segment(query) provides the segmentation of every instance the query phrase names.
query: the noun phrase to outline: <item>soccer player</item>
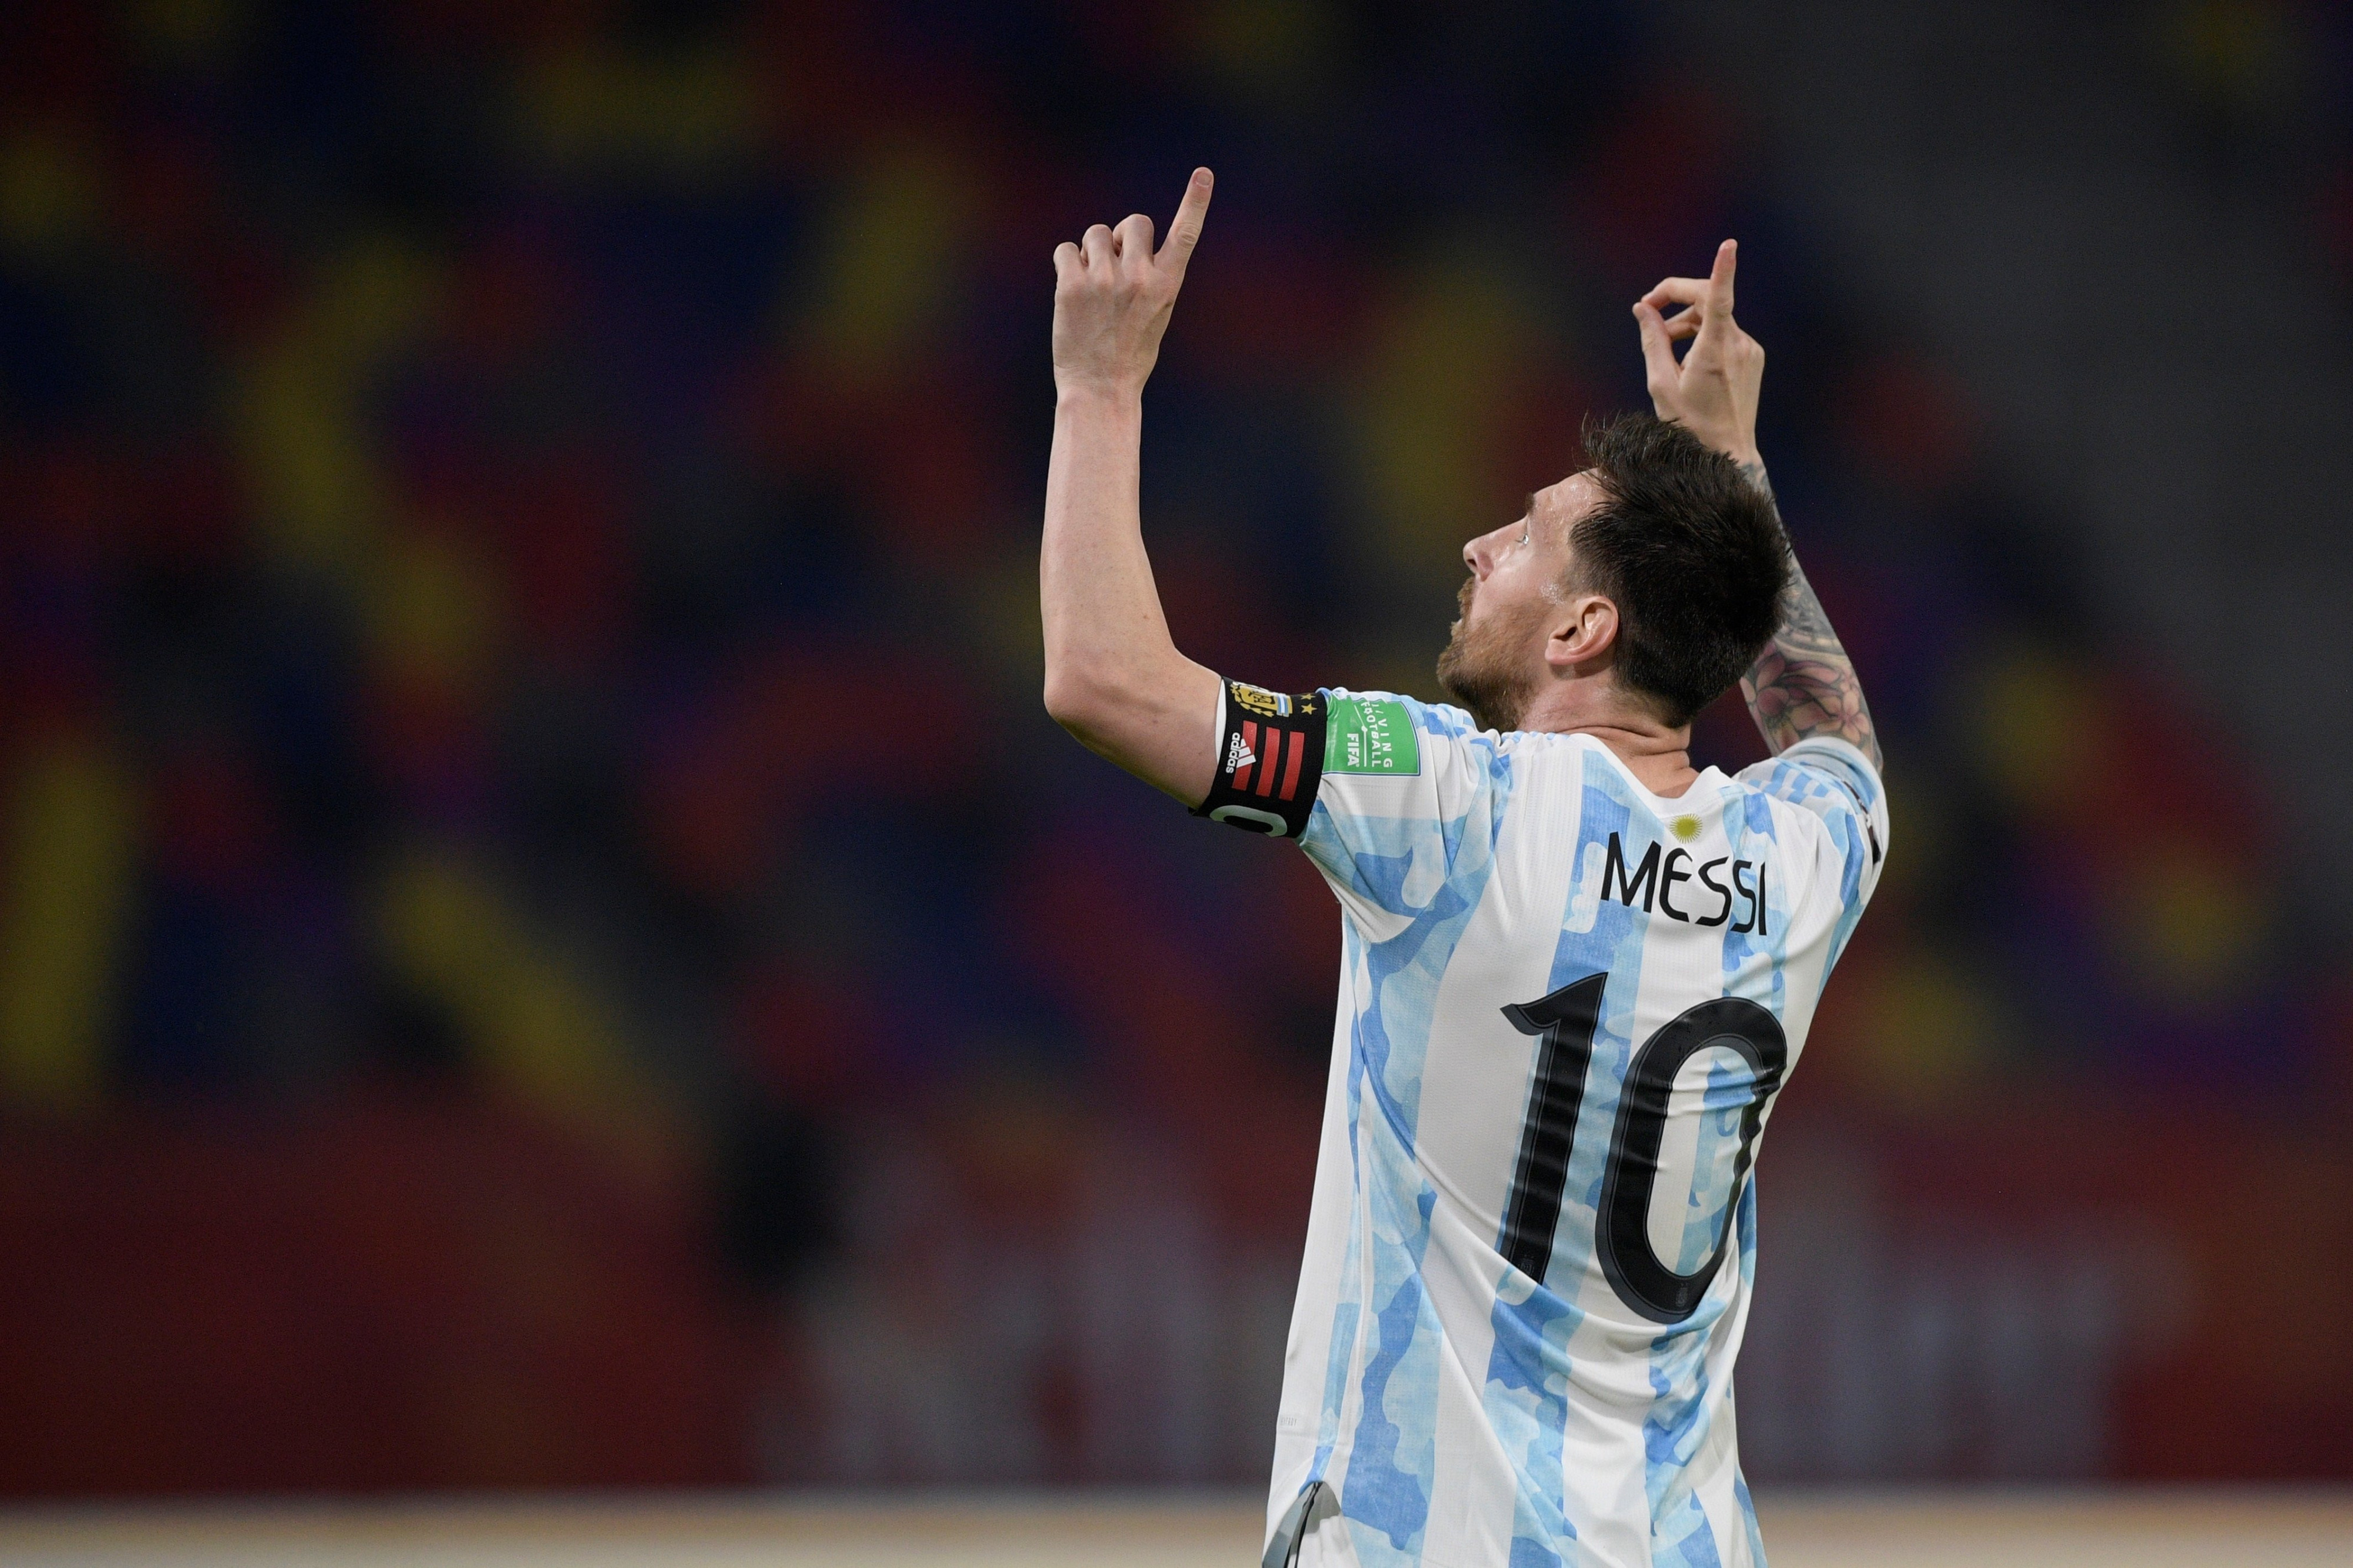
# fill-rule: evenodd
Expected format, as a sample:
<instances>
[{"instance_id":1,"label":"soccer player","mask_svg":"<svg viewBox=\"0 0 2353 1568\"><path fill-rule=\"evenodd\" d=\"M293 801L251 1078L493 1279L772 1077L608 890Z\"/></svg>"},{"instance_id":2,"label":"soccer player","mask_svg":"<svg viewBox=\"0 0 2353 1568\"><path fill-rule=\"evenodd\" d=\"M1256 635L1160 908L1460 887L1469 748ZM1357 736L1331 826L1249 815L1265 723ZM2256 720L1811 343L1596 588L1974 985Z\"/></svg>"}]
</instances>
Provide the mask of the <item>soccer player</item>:
<instances>
[{"instance_id":1,"label":"soccer player","mask_svg":"<svg viewBox=\"0 0 2353 1568\"><path fill-rule=\"evenodd\" d=\"M1140 396L1208 206L1211 176L1196 171L1162 249L1141 215L1057 247L1052 350L1058 395L1040 564L1048 710L1086 745L1212 819L1299 843L1344 909L1338 1006L1319 1160L1281 1402L1264 1563L1598 1567L1763 1563L1753 1507L1737 1462L1731 1380L1753 1280L1757 1205L1747 1177L1770 1107L1799 1055L1824 983L1876 882L1889 832L1877 743L1853 669L1792 559L1753 441L1763 353L1733 321L1735 246L1723 245L1708 279L1667 279L1634 306L1654 409L1591 429L1581 470L1531 496L1525 516L1466 543L1469 579L1437 676L1458 707L1335 687L1291 696L1220 677L1178 653L1166 625L1139 531ZM1775 757L1734 777L1689 763L1692 718L1737 679Z\"/></svg>"}]
</instances>

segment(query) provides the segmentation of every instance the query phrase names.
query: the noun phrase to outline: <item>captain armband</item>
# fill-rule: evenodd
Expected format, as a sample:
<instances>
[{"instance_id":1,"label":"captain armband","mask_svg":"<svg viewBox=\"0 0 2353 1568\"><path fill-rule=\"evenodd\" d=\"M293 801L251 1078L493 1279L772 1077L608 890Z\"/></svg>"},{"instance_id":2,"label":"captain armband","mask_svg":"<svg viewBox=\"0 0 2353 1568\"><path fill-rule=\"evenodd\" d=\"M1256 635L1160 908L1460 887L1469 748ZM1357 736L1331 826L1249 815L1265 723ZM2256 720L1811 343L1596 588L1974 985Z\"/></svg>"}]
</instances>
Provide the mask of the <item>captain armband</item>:
<instances>
[{"instance_id":1,"label":"captain armband","mask_svg":"<svg viewBox=\"0 0 2353 1568\"><path fill-rule=\"evenodd\" d=\"M1298 837L1304 830L1314 807L1325 759L1326 705L1320 694L1285 695L1229 679L1224 685L1218 767L1208 795L1192 814L1269 836Z\"/></svg>"}]
</instances>

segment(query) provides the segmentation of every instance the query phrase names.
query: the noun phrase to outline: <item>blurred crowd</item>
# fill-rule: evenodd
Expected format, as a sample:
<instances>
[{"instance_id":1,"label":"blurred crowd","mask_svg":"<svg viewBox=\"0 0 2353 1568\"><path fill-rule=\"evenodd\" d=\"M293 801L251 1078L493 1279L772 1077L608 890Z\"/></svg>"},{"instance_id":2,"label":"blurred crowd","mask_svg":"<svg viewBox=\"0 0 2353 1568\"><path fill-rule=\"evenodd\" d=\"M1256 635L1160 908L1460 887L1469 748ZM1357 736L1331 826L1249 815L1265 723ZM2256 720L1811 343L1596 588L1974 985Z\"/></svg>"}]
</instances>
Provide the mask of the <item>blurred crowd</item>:
<instances>
[{"instance_id":1,"label":"blurred crowd","mask_svg":"<svg viewBox=\"0 0 2353 1568\"><path fill-rule=\"evenodd\" d=\"M2300 812L2334 810L2085 612L2086 560L1988 449L1968 397L1836 271L1734 96L1695 75L1650 8L1621 0L1430 8L1262 0L1126 5L135 2L12 5L0 33L0 1493L630 1482L1253 1481L1262 1470L1327 1060L1338 917L1298 856L1208 826L1081 751L1041 712L1034 566L1050 414L1050 249L1093 222L1169 211L1194 163L1218 170L1218 198L1146 404L1145 529L1179 646L1238 679L1431 695L1465 539L1573 465L1582 417L1642 402L1630 300L1738 236L1742 320L1770 351L1761 441L1801 557L1863 673L1885 742L1900 845L1775 1122L1751 1397L1751 1470L1765 1476L2353 1474L2353 1355L2334 1296L2353 1262L2353 997L2282 874ZM1736 696L1702 719L1704 761L1762 754ZM2316 221L2342 240L2344 173Z\"/></svg>"}]
</instances>

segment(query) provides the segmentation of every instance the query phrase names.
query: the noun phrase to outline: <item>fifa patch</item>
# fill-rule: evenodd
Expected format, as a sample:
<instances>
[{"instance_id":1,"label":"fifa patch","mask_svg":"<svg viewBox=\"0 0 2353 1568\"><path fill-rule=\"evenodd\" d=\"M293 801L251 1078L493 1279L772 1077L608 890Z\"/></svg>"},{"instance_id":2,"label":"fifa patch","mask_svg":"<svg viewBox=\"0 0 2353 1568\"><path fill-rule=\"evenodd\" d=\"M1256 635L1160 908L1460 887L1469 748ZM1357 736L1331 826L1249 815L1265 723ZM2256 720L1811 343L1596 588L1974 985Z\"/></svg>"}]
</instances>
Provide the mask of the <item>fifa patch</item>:
<instances>
[{"instance_id":1,"label":"fifa patch","mask_svg":"<svg viewBox=\"0 0 2353 1568\"><path fill-rule=\"evenodd\" d=\"M1327 773L1412 776L1420 773L1418 734L1410 714L1403 703L1391 700L1344 698L1332 701L1325 731L1324 771Z\"/></svg>"},{"instance_id":2,"label":"fifa patch","mask_svg":"<svg viewBox=\"0 0 2353 1568\"><path fill-rule=\"evenodd\" d=\"M1268 836L1297 837L1303 831L1313 810L1327 750L1325 703L1318 694L1285 695L1240 682L1227 681L1217 771L1208 795L1192 814Z\"/></svg>"}]
</instances>

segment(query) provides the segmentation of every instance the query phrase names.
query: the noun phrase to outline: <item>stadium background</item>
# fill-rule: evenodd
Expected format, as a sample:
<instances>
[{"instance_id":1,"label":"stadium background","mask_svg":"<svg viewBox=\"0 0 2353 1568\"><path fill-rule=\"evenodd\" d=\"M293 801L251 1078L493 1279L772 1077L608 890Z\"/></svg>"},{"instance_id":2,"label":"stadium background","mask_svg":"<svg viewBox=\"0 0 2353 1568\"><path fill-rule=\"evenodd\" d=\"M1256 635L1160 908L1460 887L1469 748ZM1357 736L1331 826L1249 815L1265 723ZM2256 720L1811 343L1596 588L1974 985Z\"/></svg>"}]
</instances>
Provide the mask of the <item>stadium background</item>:
<instances>
[{"instance_id":1,"label":"stadium background","mask_svg":"<svg viewBox=\"0 0 2353 1568\"><path fill-rule=\"evenodd\" d=\"M1164 224L1189 166L1215 166L1219 198L1146 407L1146 529L1180 644L1244 679L1430 690L1467 536L1570 464L1580 416L1641 401L1630 300L1737 235L1743 319L1770 350L1762 441L1807 565L1862 670L1886 740L1901 842L1768 1140L1759 1300L1741 1374L1746 1464L1758 1480L2353 1478L2353 1023L2346 471L2347 291L2353 279L2353 33L2337 8L2248 0L1920 9L1816 3L668 5L434 0L350 6L151 0L9 6L0 47L0 1496L655 1485L1259 1482L1321 1101L1337 916L1303 860L1199 824L1080 751L1041 712L1033 564L1051 397L1045 352L1051 244L1140 206ZM1710 761L1758 751L1729 704L1702 723Z\"/></svg>"}]
</instances>

